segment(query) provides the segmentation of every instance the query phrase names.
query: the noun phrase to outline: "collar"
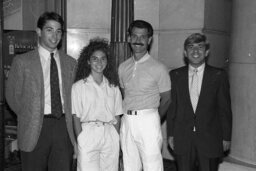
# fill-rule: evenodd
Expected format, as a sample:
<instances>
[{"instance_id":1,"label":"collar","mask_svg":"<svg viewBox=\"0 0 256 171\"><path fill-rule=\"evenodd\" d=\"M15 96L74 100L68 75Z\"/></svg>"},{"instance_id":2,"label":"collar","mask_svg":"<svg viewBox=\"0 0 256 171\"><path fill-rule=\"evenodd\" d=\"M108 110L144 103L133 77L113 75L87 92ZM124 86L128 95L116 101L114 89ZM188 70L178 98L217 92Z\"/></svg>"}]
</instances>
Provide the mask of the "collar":
<instances>
[{"instance_id":1,"label":"collar","mask_svg":"<svg viewBox=\"0 0 256 171\"><path fill-rule=\"evenodd\" d=\"M189 72L192 73L193 73L193 72L196 68L199 74L200 73L204 71L205 67L206 64L204 63L197 68L194 67L189 64Z\"/></svg>"},{"instance_id":2,"label":"collar","mask_svg":"<svg viewBox=\"0 0 256 171\"><path fill-rule=\"evenodd\" d=\"M142 63L149 59L151 57L148 52L139 60L137 62L134 58L134 55L133 58L134 63Z\"/></svg>"},{"instance_id":3,"label":"collar","mask_svg":"<svg viewBox=\"0 0 256 171\"><path fill-rule=\"evenodd\" d=\"M97 84L98 85L93 78L94 77L90 74L86 79L86 81ZM102 85L104 85L108 83L108 81L103 74L103 80L101 84Z\"/></svg>"},{"instance_id":4,"label":"collar","mask_svg":"<svg viewBox=\"0 0 256 171\"><path fill-rule=\"evenodd\" d=\"M41 57L45 59L43 60L49 60L50 58L50 53L54 53L54 55L55 59L58 55L58 52L56 48L53 52L50 52L39 44L38 46L38 50Z\"/></svg>"}]
</instances>

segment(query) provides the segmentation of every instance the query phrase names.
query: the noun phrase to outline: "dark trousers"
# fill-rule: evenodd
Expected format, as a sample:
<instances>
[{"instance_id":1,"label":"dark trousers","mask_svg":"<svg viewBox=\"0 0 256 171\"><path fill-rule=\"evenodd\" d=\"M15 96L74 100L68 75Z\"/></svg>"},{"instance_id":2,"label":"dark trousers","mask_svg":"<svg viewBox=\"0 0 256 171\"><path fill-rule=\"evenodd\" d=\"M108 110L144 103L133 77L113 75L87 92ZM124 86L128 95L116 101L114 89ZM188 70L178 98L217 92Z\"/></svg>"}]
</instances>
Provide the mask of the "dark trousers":
<instances>
[{"instance_id":1,"label":"dark trousers","mask_svg":"<svg viewBox=\"0 0 256 171\"><path fill-rule=\"evenodd\" d=\"M220 158L209 158L204 155L203 155L198 152L198 148L196 145L195 140L193 140L191 146L189 153L182 155L176 155L177 164L178 166L178 171L218 171L219 159Z\"/></svg>"},{"instance_id":2,"label":"dark trousers","mask_svg":"<svg viewBox=\"0 0 256 171\"><path fill-rule=\"evenodd\" d=\"M21 155L22 171L70 171L72 167L72 163L73 147L68 134L66 126L65 118L64 116L59 119L51 118L44 118L43 124L40 136L37 144L35 148L32 152L27 152L21 151Z\"/></svg>"}]
</instances>

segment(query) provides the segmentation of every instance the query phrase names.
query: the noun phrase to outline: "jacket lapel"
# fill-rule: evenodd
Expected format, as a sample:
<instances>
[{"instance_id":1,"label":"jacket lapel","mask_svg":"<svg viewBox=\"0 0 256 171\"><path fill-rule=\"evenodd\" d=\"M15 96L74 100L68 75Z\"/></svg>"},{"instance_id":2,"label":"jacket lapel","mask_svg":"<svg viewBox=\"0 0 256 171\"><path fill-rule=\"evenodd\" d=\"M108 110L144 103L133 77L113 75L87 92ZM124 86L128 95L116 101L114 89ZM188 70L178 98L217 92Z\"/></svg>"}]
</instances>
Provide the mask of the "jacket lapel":
<instances>
[{"instance_id":1,"label":"jacket lapel","mask_svg":"<svg viewBox=\"0 0 256 171\"><path fill-rule=\"evenodd\" d=\"M41 97L41 113L43 113L44 109L44 84L43 71L39 54L37 47L35 50L30 53L33 53L29 55L31 63L28 69L30 69L30 73L32 78L30 80L35 82L35 84L34 84L36 88L31 88L31 90L35 90L40 91ZM38 94L38 91L37 93L32 91L30 92L33 93Z\"/></svg>"},{"instance_id":2,"label":"jacket lapel","mask_svg":"<svg viewBox=\"0 0 256 171\"><path fill-rule=\"evenodd\" d=\"M203 77L201 89L198 101L198 103L196 111L199 111L197 110L201 107L202 101L207 99L207 90L209 85L211 84L212 79L211 75L212 77L211 71L208 65L206 64Z\"/></svg>"},{"instance_id":3,"label":"jacket lapel","mask_svg":"<svg viewBox=\"0 0 256 171\"><path fill-rule=\"evenodd\" d=\"M32 72L34 79L32 80L35 80L38 85L36 86L41 87L43 86L41 85L44 85L43 75L43 71L41 63L39 54L38 49L36 49L31 56L31 74Z\"/></svg>"},{"instance_id":4,"label":"jacket lapel","mask_svg":"<svg viewBox=\"0 0 256 171\"><path fill-rule=\"evenodd\" d=\"M61 68L62 84L62 92L64 103L65 103L66 96L65 98L67 84L68 76L69 73L67 73L68 69L67 68L69 65L68 66L65 58L66 57L60 50L59 52L60 64Z\"/></svg>"},{"instance_id":5,"label":"jacket lapel","mask_svg":"<svg viewBox=\"0 0 256 171\"><path fill-rule=\"evenodd\" d=\"M69 88L72 84L71 79L72 81L72 71L73 71L69 62L71 61L69 60L68 59L68 58L66 54L65 54L61 51L59 51L60 62L61 68L62 84L62 92L64 103L64 107L67 105L65 104L67 99L66 99L67 97L66 96L69 92Z\"/></svg>"},{"instance_id":6,"label":"jacket lapel","mask_svg":"<svg viewBox=\"0 0 256 171\"><path fill-rule=\"evenodd\" d=\"M192 112L193 111L192 102L191 104L189 89L189 80L188 67L184 67L184 69L182 71L180 76L179 77L179 86L183 88L180 89L182 90L181 94L182 92L182 97L184 97L184 103L186 104L190 104L191 108Z\"/></svg>"}]
</instances>

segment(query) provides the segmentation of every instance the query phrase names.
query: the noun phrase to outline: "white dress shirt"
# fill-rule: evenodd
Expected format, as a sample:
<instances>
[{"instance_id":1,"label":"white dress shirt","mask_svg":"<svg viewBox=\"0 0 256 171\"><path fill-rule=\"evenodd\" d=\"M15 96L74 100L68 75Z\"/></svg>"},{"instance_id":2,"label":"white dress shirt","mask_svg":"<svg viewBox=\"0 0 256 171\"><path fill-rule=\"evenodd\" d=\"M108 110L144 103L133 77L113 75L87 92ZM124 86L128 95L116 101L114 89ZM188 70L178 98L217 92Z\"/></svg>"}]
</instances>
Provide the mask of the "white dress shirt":
<instances>
[{"instance_id":1,"label":"white dress shirt","mask_svg":"<svg viewBox=\"0 0 256 171\"><path fill-rule=\"evenodd\" d=\"M50 52L44 48L42 46L38 45L38 49L40 58L41 64L43 71L44 88L44 92L45 100L44 98L45 103L44 108L44 114L51 114L51 97L50 78L50 65L51 61ZM59 80L61 99L63 105L62 85L61 69L60 64L59 54L57 50L57 49L52 53L54 53L54 57L57 65L58 71ZM65 109L63 108L62 108L63 110Z\"/></svg>"},{"instance_id":2,"label":"white dress shirt","mask_svg":"<svg viewBox=\"0 0 256 171\"><path fill-rule=\"evenodd\" d=\"M200 95L202 84L204 72L205 67L205 63L202 64L202 65L197 68L198 82L198 89L199 95ZM188 81L189 87L189 91L191 88L192 78L194 71L195 68L190 65L189 66L189 71L188 69L189 79L189 83Z\"/></svg>"}]
</instances>

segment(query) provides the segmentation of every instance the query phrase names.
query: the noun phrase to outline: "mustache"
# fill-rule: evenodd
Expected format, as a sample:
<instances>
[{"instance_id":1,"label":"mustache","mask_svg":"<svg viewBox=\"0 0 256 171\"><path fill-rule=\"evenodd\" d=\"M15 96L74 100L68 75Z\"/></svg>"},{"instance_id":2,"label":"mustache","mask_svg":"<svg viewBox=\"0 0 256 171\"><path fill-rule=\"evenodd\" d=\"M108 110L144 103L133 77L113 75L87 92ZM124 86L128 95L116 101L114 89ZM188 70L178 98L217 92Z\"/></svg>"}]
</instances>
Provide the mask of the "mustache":
<instances>
[{"instance_id":1,"label":"mustache","mask_svg":"<svg viewBox=\"0 0 256 171\"><path fill-rule=\"evenodd\" d=\"M133 43L133 45L139 45L143 46L145 44L141 43Z\"/></svg>"}]
</instances>

